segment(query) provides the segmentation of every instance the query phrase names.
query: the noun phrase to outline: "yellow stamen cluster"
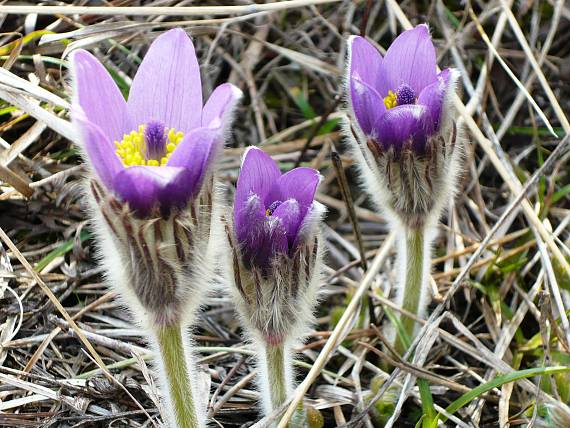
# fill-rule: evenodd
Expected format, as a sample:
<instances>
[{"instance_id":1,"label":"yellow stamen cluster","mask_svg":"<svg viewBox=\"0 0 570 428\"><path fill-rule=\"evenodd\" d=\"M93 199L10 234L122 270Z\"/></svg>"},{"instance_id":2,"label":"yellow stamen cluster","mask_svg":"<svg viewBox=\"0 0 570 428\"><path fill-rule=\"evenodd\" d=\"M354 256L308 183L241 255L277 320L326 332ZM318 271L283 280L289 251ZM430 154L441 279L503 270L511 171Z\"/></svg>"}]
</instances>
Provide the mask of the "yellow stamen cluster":
<instances>
[{"instance_id":1,"label":"yellow stamen cluster","mask_svg":"<svg viewBox=\"0 0 570 428\"><path fill-rule=\"evenodd\" d=\"M184 137L183 133L172 128L167 132L166 153L160 160L154 159L146 159L146 147L144 135L145 125L140 125L137 131L132 131L128 134L124 134L121 141L115 141L116 153L126 167L133 166L164 166L178 145Z\"/></svg>"},{"instance_id":2,"label":"yellow stamen cluster","mask_svg":"<svg viewBox=\"0 0 570 428\"><path fill-rule=\"evenodd\" d=\"M388 110L397 106L397 95L391 90L389 90L387 95L383 100L385 105Z\"/></svg>"}]
</instances>

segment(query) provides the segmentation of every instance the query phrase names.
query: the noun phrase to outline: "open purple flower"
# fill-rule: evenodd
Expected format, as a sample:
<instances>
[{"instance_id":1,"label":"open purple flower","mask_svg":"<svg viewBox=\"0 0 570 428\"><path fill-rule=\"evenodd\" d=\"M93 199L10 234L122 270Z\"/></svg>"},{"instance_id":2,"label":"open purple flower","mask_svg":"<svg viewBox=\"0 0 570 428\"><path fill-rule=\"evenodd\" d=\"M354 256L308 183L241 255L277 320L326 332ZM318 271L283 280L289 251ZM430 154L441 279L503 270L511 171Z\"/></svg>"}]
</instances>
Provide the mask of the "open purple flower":
<instances>
[{"instance_id":1,"label":"open purple flower","mask_svg":"<svg viewBox=\"0 0 570 428\"><path fill-rule=\"evenodd\" d=\"M72 63L75 87L72 114L80 129L84 151L101 183L141 217L153 216L160 210L161 215L167 215L173 210L183 209L197 195L221 144L235 105L242 92L232 84L223 84L216 88L207 102L203 107L200 72L193 44L182 29L173 29L159 36L151 45L133 81L127 102L110 76L97 58L82 49L73 54Z\"/></svg>"},{"instance_id":2,"label":"open purple flower","mask_svg":"<svg viewBox=\"0 0 570 428\"><path fill-rule=\"evenodd\" d=\"M419 153L424 153L429 138L439 131L445 94L454 79L450 79L451 69L446 69L437 74L436 54L427 25L423 24L404 32L397 37L388 49L384 58L374 46L362 37L354 36L349 39L349 92L351 107L360 128L365 137L378 145L384 150L394 149L399 152L406 146Z\"/></svg>"},{"instance_id":3,"label":"open purple flower","mask_svg":"<svg viewBox=\"0 0 570 428\"><path fill-rule=\"evenodd\" d=\"M359 159L356 163L362 175L368 191L378 208L394 219L413 228L422 227L433 218L437 219L453 191L465 144L462 128L456 126L457 113L452 102L459 74L455 69L446 69L437 74L436 54L427 25L423 24L400 34L389 47L384 58L374 46L362 37L353 36L348 39L349 54L346 69L349 109L350 117L356 125L345 127L347 137L354 142L357 150L352 153Z\"/></svg>"},{"instance_id":4,"label":"open purple flower","mask_svg":"<svg viewBox=\"0 0 570 428\"><path fill-rule=\"evenodd\" d=\"M234 216L235 232L242 251L242 258L246 266L256 266L266 271L275 255L291 255L302 239L301 230L314 201L314 197L320 178L318 171L310 168L296 168L282 175L276 163L260 149L252 147L245 154L236 190L234 205Z\"/></svg>"}]
</instances>

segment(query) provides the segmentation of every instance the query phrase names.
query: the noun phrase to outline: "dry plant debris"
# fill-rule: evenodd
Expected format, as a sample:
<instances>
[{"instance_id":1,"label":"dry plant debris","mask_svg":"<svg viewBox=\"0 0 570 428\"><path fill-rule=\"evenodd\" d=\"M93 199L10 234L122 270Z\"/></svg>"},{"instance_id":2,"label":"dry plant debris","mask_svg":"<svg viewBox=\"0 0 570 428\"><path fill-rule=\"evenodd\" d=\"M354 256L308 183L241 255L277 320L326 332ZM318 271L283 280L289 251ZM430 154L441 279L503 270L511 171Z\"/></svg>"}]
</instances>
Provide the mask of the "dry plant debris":
<instances>
[{"instance_id":1,"label":"dry plant debris","mask_svg":"<svg viewBox=\"0 0 570 428\"><path fill-rule=\"evenodd\" d=\"M230 81L245 93L222 165L222 179L233 189L245 145L258 144L287 170L299 165L316 167L324 177L317 199L326 206L326 275L316 327L296 356L299 386L288 409L260 420L251 348L243 342L232 303L217 282L195 332L202 387L210 392L209 414L213 426L266 426L286 418L301 399L321 412L325 426L379 426L414 427L422 413L415 377L429 381L437 411L443 411L461 395L501 376L541 367L570 366L570 169L569 165L570 59L570 8L563 0L466 2L372 0L296 0L255 4L251 1L117 1L5 2L0 7L0 200L0 426L78 427L83 426L161 426L159 396L149 367L152 361L144 338L103 283L81 201L83 169L69 120L68 54L76 48L90 49L105 65L121 88L126 91L143 54L157 34L174 27L184 28L196 44L206 96L219 82ZM388 314L399 312L389 299L395 281L393 239L383 218L373 210L358 184L340 127L345 115L342 75L348 35L361 34L385 48L400 31L426 21L436 42L439 65L455 67L462 73L463 96L456 101L471 144L457 199L449 206L434 247L431 314L414 344L415 355L409 359L393 355L383 343ZM570 426L570 374L566 372L500 383L477 394L450 415L447 424L464 427ZM355 216L361 230L353 234ZM346 206L348 192L354 206Z\"/></svg>"}]
</instances>

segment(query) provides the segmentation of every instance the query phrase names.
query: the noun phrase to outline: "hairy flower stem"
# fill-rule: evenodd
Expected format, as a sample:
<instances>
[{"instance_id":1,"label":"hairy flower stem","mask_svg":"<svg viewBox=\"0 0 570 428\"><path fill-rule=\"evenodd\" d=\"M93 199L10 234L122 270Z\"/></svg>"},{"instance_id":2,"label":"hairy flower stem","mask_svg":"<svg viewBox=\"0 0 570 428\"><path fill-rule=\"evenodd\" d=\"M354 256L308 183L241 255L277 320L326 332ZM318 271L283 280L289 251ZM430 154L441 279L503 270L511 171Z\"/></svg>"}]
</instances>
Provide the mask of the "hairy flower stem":
<instances>
[{"instance_id":1,"label":"hairy flower stem","mask_svg":"<svg viewBox=\"0 0 570 428\"><path fill-rule=\"evenodd\" d=\"M426 263L424 250L425 234L425 228L414 229L406 228L405 233L406 238L405 247L405 262L401 267L405 272L402 307L405 310L414 314L418 315L420 311L420 302L422 297L425 280L425 263ZM410 340L413 340L415 324L414 320L406 316L401 316L400 318L403 329ZM407 349L406 345L397 334L396 339L395 348L399 354L403 355Z\"/></svg>"},{"instance_id":2,"label":"hairy flower stem","mask_svg":"<svg viewBox=\"0 0 570 428\"><path fill-rule=\"evenodd\" d=\"M274 345L266 344L266 350L265 348L266 357L267 371L271 405L271 409L274 410L281 406L285 401L287 397L287 392L291 389L290 385L290 380L287 375L286 360L286 354L285 345L282 343L278 345Z\"/></svg>"},{"instance_id":3,"label":"hairy flower stem","mask_svg":"<svg viewBox=\"0 0 570 428\"><path fill-rule=\"evenodd\" d=\"M265 342L265 360L260 362L266 366L260 371L266 375L266 379L261 379L261 382L265 382L268 388L268 394L263 397L266 415L279 408L287 399L293 388L293 375L290 365L291 361L288 355L289 350L284 342L277 345L272 345ZM287 426L291 428L306 427L304 412L301 406L296 412Z\"/></svg>"},{"instance_id":4,"label":"hairy flower stem","mask_svg":"<svg viewBox=\"0 0 570 428\"><path fill-rule=\"evenodd\" d=\"M168 392L165 395L170 402L174 415L175 420L170 422L173 428L196 428L199 426L196 414L189 375L183 343L182 330L179 324L156 329L156 335L160 356L162 360L166 382L164 386L168 388Z\"/></svg>"}]
</instances>

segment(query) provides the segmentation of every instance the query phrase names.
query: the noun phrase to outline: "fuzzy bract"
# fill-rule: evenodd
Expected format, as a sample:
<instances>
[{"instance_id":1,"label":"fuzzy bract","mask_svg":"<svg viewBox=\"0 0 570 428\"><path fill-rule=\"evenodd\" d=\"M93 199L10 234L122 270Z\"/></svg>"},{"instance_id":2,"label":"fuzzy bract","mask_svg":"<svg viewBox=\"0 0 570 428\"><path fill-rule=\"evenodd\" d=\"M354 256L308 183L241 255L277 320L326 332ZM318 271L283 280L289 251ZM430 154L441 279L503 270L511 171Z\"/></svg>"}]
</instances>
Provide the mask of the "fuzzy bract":
<instances>
[{"instance_id":1,"label":"fuzzy bract","mask_svg":"<svg viewBox=\"0 0 570 428\"><path fill-rule=\"evenodd\" d=\"M240 90L230 84L223 84L217 87L205 105L202 104L202 91L199 67L192 42L182 29L173 29L159 36L151 45L135 76L126 101L104 66L90 52L79 50L73 53L72 62L74 93L72 116L80 131L81 145L91 166L100 182L120 200L127 203L138 217L168 216L171 212L183 209L198 193L211 168L215 156L219 151L235 105L241 94Z\"/></svg>"}]
</instances>

